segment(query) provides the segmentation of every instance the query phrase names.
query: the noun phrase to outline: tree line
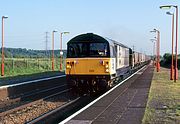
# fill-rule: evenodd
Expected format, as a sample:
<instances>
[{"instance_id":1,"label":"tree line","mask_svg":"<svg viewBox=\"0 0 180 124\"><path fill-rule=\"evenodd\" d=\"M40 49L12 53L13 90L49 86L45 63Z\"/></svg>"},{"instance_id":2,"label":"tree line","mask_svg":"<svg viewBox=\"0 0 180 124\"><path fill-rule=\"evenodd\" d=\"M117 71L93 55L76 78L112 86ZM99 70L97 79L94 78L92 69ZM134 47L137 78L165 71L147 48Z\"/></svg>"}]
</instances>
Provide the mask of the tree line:
<instances>
[{"instance_id":1,"label":"tree line","mask_svg":"<svg viewBox=\"0 0 180 124\"><path fill-rule=\"evenodd\" d=\"M6 58L48 58L52 56L52 50L37 50L22 48L4 48L4 54ZM54 57L60 57L60 50L54 50ZM67 51L65 50L63 50L63 57L67 57L66 56ZM0 52L0 56L1 58L1 54Z\"/></svg>"},{"instance_id":2,"label":"tree line","mask_svg":"<svg viewBox=\"0 0 180 124\"><path fill-rule=\"evenodd\" d=\"M168 67L172 66L171 65L172 59L172 54L168 53L166 53L163 55L163 59L161 61L161 65ZM178 55L178 68L180 68L180 55ZM175 55L173 56L174 58L174 66L175 64Z\"/></svg>"}]
</instances>

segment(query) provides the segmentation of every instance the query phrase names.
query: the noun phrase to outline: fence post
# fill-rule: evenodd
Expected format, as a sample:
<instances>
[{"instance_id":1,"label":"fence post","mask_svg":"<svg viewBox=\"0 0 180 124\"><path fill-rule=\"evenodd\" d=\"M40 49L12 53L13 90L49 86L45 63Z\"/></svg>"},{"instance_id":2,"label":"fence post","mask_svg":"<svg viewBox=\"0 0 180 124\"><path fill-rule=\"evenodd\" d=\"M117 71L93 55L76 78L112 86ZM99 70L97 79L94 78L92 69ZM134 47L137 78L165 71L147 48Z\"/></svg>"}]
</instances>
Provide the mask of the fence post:
<instances>
[{"instance_id":1,"label":"fence post","mask_svg":"<svg viewBox=\"0 0 180 124\"><path fill-rule=\"evenodd\" d=\"M12 68L14 72L14 59L12 57Z\"/></svg>"},{"instance_id":2,"label":"fence post","mask_svg":"<svg viewBox=\"0 0 180 124\"><path fill-rule=\"evenodd\" d=\"M38 69L40 69L39 57L38 60Z\"/></svg>"},{"instance_id":3,"label":"fence post","mask_svg":"<svg viewBox=\"0 0 180 124\"><path fill-rule=\"evenodd\" d=\"M49 66L48 66L50 71L51 67L51 59L49 57L48 61L49 59Z\"/></svg>"},{"instance_id":4,"label":"fence post","mask_svg":"<svg viewBox=\"0 0 180 124\"><path fill-rule=\"evenodd\" d=\"M28 68L28 58L27 60L25 59L26 64L26 68Z\"/></svg>"}]
</instances>

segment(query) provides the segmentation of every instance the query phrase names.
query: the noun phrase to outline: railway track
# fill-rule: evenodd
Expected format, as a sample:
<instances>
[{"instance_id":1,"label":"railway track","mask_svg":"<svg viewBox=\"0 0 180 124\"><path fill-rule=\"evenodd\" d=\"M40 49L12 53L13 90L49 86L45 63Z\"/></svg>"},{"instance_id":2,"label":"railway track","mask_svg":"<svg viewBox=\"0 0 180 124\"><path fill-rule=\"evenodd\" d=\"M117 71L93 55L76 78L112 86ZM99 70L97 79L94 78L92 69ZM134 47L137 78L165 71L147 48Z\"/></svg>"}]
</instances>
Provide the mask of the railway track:
<instances>
[{"instance_id":1,"label":"railway track","mask_svg":"<svg viewBox=\"0 0 180 124\"><path fill-rule=\"evenodd\" d=\"M33 119L38 117L49 111L51 111L69 102L69 101L74 99L76 97L70 96L69 95L69 91L72 89L65 89L45 97L28 103L21 105L12 109L10 109L1 113L0 114L0 123L6 124L15 123L22 124L28 121L33 120Z\"/></svg>"},{"instance_id":2,"label":"railway track","mask_svg":"<svg viewBox=\"0 0 180 124\"><path fill-rule=\"evenodd\" d=\"M33 119L53 109L62 105L70 100L74 99L76 97L70 96L69 91L72 89L68 89L66 84L64 75L60 76L52 77L48 78L25 82L19 84L11 85L0 87L1 92L2 94L5 88L7 93L7 95L1 96L0 105L0 123L6 124L13 123L25 123L25 122Z\"/></svg>"},{"instance_id":3,"label":"railway track","mask_svg":"<svg viewBox=\"0 0 180 124\"><path fill-rule=\"evenodd\" d=\"M42 90L37 90L37 89L34 91L28 94L22 94L20 97L13 99L8 100L0 103L0 116L4 114L2 113L5 113L5 111L9 111L14 108L21 106L25 104L27 104L33 101L40 99L44 97L55 93L59 91L61 91L67 88L67 85L65 84L63 85L62 85L46 89Z\"/></svg>"},{"instance_id":4,"label":"railway track","mask_svg":"<svg viewBox=\"0 0 180 124\"><path fill-rule=\"evenodd\" d=\"M28 124L43 123L43 122L46 123L54 121L53 119L54 118L55 118L57 112L58 114L61 110L62 113L62 109L64 109L68 107L73 104L75 104L79 99L80 101L80 97L77 97L76 99L69 101L65 104L61 106L60 106L55 109L44 114L43 115L36 118L26 123ZM65 113L64 111L63 113ZM51 117L52 119L50 119ZM52 117L53 115L53 118Z\"/></svg>"},{"instance_id":5,"label":"railway track","mask_svg":"<svg viewBox=\"0 0 180 124\"><path fill-rule=\"evenodd\" d=\"M45 123L52 124L50 123L54 124L58 123L58 122L63 120L65 119L82 108L86 105L93 101L94 99L98 97L99 96L94 97L90 97L82 96L80 97L76 97L75 99L71 100L70 100L66 103L64 105L60 106L55 109L44 114L26 123L27 124L47 124Z\"/></svg>"}]
</instances>

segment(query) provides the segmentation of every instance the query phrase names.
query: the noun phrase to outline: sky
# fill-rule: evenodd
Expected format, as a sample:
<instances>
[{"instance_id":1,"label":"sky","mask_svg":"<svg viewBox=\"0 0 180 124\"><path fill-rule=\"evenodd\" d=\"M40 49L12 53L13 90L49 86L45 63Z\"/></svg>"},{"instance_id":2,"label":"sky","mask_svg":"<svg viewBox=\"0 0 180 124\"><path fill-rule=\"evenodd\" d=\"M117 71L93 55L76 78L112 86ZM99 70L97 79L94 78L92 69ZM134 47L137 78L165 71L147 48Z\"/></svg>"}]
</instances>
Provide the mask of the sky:
<instances>
[{"instance_id":1,"label":"sky","mask_svg":"<svg viewBox=\"0 0 180 124\"><path fill-rule=\"evenodd\" d=\"M155 28L160 30L160 51L161 55L168 52L171 53L171 16L167 15L165 11L170 11L175 12L175 9L167 10L163 10L159 9L160 5L179 5L178 0L0 0L0 16L8 15L8 19L4 20L5 47L18 48L37 49L42 50L46 49L46 32L48 32L48 49L52 49L51 45L52 43L52 31L55 30L59 31L55 33L55 49L60 49L60 32L68 31L71 34L63 34L63 49L66 49L66 43L72 38L80 34L87 33L94 33L104 37L108 37L132 48L134 46L135 51L141 52L152 55L153 48L153 44L150 40L157 35L149 32ZM1 40L1 33L0 38Z\"/></svg>"}]
</instances>

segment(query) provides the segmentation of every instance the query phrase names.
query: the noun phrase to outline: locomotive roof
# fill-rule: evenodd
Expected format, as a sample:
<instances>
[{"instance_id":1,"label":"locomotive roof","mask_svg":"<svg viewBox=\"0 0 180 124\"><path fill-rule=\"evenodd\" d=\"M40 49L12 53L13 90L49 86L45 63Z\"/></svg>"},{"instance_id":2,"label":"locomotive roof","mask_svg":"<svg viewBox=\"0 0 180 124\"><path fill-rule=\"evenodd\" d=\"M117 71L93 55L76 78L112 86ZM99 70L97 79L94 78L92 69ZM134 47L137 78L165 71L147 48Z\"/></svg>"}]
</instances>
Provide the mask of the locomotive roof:
<instances>
[{"instance_id":1,"label":"locomotive roof","mask_svg":"<svg viewBox=\"0 0 180 124\"><path fill-rule=\"evenodd\" d=\"M85 42L93 42L91 41L100 42L109 42L107 40L100 36L92 33L88 33L86 34L82 34L75 37L71 39L68 43L77 42L82 42L80 41Z\"/></svg>"},{"instance_id":2,"label":"locomotive roof","mask_svg":"<svg viewBox=\"0 0 180 124\"><path fill-rule=\"evenodd\" d=\"M87 34L82 34L75 37L71 39L68 43L68 44L71 43L82 42L80 41L85 42L90 42L94 41L99 42L105 42L110 44L111 45L117 44L123 47L130 48L116 41L112 40L108 38L105 38L95 34L91 33L85 33Z\"/></svg>"},{"instance_id":3,"label":"locomotive roof","mask_svg":"<svg viewBox=\"0 0 180 124\"><path fill-rule=\"evenodd\" d=\"M114 43L112 44L116 44L126 48L130 48L129 47L121 43L111 39L107 38L105 39L108 40L108 41Z\"/></svg>"}]
</instances>

